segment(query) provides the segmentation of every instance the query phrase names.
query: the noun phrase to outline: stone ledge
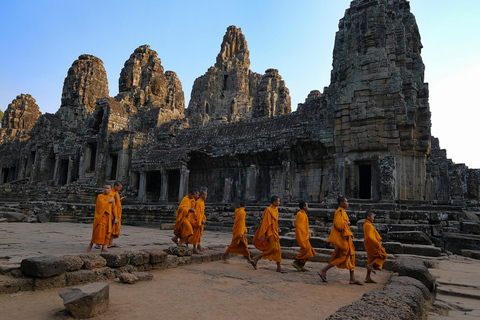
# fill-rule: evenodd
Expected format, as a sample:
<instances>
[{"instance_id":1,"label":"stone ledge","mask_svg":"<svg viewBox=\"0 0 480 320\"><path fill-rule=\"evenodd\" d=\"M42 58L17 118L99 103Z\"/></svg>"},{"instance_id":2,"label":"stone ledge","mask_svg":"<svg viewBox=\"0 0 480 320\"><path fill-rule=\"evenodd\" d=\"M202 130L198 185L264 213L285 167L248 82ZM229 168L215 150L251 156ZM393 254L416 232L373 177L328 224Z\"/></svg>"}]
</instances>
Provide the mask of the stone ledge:
<instances>
[{"instance_id":1,"label":"stone ledge","mask_svg":"<svg viewBox=\"0 0 480 320\"><path fill-rule=\"evenodd\" d=\"M81 269L74 267L69 270L65 267L65 272L49 277L39 277L23 274L19 271L19 265L11 268L2 268L2 271L6 274L0 275L0 294L10 294L23 291L30 291L78 285L110 280L117 278L122 273L127 273L142 272L152 270L159 270L197 263L201 263L220 260L224 252L216 249L208 250L201 255L186 256L180 257L167 254L161 250L151 249L146 250L130 250L116 254L98 254L90 253L88 256L88 261L105 261L110 262L110 265L102 263L95 267L89 263L84 263ZM69 255L68 261L79 260L85 261L85 253L77 255ZM123 264L124 260L128 263Z\"/></svg>"}]
</instances>

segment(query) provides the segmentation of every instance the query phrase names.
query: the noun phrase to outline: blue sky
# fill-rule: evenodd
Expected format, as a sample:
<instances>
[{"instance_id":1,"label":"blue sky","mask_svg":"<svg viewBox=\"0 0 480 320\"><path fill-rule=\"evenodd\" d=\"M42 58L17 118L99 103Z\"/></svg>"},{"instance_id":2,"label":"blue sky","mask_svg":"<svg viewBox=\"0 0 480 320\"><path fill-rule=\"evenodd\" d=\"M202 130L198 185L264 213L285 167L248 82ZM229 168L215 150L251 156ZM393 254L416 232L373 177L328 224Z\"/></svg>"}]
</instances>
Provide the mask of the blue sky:
<instances>
[{"instance_id":1,"label":"blue sky","mask_svg":"<svg viewBox=\"0 0 480 320\"><path fill-rule=\"evenodd\" d=\"M63 82L72 63L82 54L92 54L103 60L107 73L111 97L118 93L118 78L124 63L138 46L148 44L157 52L165 69L175 71L181 80L187 105L193 81L214 64L226 29L230 24L241 28L246 37L250 52L251 70L263 74L267 68L277 68L290 90L293 109L304 100L311 90L320 90L329 85L334 39L339 21L350 4L350 0L311 0L289 1L279 0L209 1L164 0L143 2L98 0L72 1L46 0L42 1L24 0L0 0L0 110L4 111L14 98L21 93L30 93L36 100L42 113L55 113L60 105ZM410 4L420 30L423 46L422 57L426 67L425 81L429 83L432 118L432 134L440 139L441 148L447 149L447 156L457 163L465 163L471 168L480 168L480 153L476 139L480 134L480 101L476 93L480 88L480 22L478 18L480 0L412 0Z\"/></svg>"}]
</instances>

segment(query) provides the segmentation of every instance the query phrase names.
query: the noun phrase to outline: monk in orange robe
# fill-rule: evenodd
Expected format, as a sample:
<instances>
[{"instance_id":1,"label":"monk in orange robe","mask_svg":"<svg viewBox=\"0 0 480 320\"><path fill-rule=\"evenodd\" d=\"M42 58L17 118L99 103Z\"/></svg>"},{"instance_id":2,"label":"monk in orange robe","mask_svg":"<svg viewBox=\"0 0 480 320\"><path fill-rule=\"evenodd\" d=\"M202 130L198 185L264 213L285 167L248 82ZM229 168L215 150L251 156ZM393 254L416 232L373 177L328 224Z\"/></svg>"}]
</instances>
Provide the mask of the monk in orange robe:
<instances>
[{"instance_id":1,"label":"monk in orange robe","mask_svg":"<svg viewBox=\"0 0 480 320\"><path fill-rule=\"evenodd\" d=\"M308 203L301 201L299 204L300 211L296 214L295 229L295 233L297 241L300 247L300 251L292 264L298 271L307 271L304 267L308 259L315 256L316 252L311 245L309 240L310 238L309 222L308 217L306 213L308 210Z\"/></svg>"},{"instance_id":2,"label":"monk in orange robe","mask_svg":"<svg viewBox=\"0 0 480 320\"><path fill-rule=\"evenodd\" d=\"M277 196L271 196L271 204L264 212L262 219L262 221L253 238L253 242L256 248L263 252L253 258L255 266L262 257L270 260L276 261L277 265L276 272L286 273L281 267L281 254L280 239L278 229L278 207L280 203L280 198Z\"/></svg>"},{"instance_id":3,"label":"monk in orange robe","mask_svg":"<svg viewBox=\"0 0 480 320\"><path fill-rule=\"evenodd\" d=\"M350 273L350 279L349 284L356 285L363 285L363 283L356 280L354 275L355 265L355 250L353 242L353 234L350 229L350 224L348 216L345 211L348 207L348 200L341 196L337 199L339 206L334 215L334 220L331 232L327 242L335 244L335 248L330 260L330 263L319 271L318 274L321 278L323 282L327 282L326 274L329 269L335 266L339 268L348 269Z\"/></svg>"},{"instance_id":4,"label":"monk in orange robe","mask_svg":"<svg viewBox=\"0 0 480 320\"><path fill-rule=\"evenodd\" d=\"M231 243L222 257L222 261L227 264L229 263L227 260L229 253L240 255L243 255L252 266L256 269L256 265L252 259L251 260L251 255L248 249L248 242L246 238L247 230L245 222L246 215L245 208L245 203L240 203L238 207L234 212L235 218L234 224L232 229L233 235Z\"/></svg>"},{"instance_id":5,"label":"monk in orange robe","mask_svg":"<svg viewBox=\"0 0 480 320\"><path fill-rule=\"evenodd\" d=\"M109 244L112 231L112 218L113 204L115 200L110 194L112 189L110 184L106 184L103 189L103 193L98 195L95 207L95 214L94 218L92 236L91 241L87 249L87 252L91 252L94 243L102 246L101 252L109 252L107 249L108 244Z\"/></svg>"},{"instance_id":6,"label":"monk in orange robe","mask_svg":"<svg viewBox=\"0 0 480 320\"><path fill-rule=\"evenodd\" d=\"M122 183L119 181L115 181L114 185L110 194L114 197L115 201L113 205L112 226L112 234L108 248L117 247L121 247L113 243L113 239L118 238L120 234L121 224L122 207L121 202L127 197L120 197L119 192L122 187Z\"/></svg>"},{"instance_id":7,"label":"monk in orange robe","mask_svg":"<svg viewBox=\"0 0 480 320\"><path fill-rule=\"evenodd\" d=\"M195 205L194 194L195 194L192 190L187 196L185 196L182 200L177 210L176 215L176 223L174 229L174 236L171 240L179 246L187 247L188 240L193 233L193 229L189 221L189 215L195 212L194 205Z\"/></svg>"},{"instance_id":8,"label":"monk in orange robe","mask_svg":"<svg viewBox=\"0 0 480 320\"><path fill-rule=\"evenodd\" d=\"M190 215L190 222L193 228L193 235L189 238L188 242L193 245L193 254L202 254L203 249L200 244L201 238L203 234L204 226L206 221L205 210L205 205L204 201L205 201L208 195L206 191L201 191L200 196L195 202L195 213Z\"/></svg>"},{"instance_id":9,"label":"monk in orange robe","mask_svg":"<svg viewBox=\"0 0 480 320\"><path fill-rule=\"evenodd\" d=\"M365 279L365 283L377 283L371 277L371 273L376 274L375 270L382 270L383 264L387 258L386 250L381 244L382 239L373 225L375 214L372 212L367 212L365 221L363 226L364 232L364 246L367 253L368 260L367 261L367 274Z\"/></svg>"}]
</instances>

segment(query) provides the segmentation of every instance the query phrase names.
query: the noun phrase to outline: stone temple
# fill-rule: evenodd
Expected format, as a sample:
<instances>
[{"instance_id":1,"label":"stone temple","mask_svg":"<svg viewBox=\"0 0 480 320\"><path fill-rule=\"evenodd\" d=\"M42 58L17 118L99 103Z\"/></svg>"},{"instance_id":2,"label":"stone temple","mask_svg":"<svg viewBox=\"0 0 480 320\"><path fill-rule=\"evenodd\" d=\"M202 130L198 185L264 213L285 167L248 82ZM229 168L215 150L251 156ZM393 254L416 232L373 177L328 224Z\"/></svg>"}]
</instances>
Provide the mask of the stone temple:
<instances>
[{"instance_id":1,"label":"stone temple","mask_svg":"<svg viewBox=\"0 0 480 320\"><path fill-rule=\"evenodd\" d=\"M191 189L208 188L210 203L233 204L240 200L253 204L266 204L272 194L280 196L283 204L304 200L311 203L331 203L340 194L359 201L396 204L414 201L433 204L477 206L480 199L480 169L470 169L447 158L437 139L431 136L431 119L428 84L424 82L424 66L421 55L422 46L420 32L406 0L354 0L339 23L335 41L330 85L321 90L313 90L293 113L287 82L273 66L262 74L250 70L250 57L246 38L241 29L231 25L227 29L214 64L195 80L187 107L181 82L174 71L165 71L156 52L147 45L139 46L129 57L120 73L118 95L110 98L106 73L101 59L84 53L72 64L64 81L60 109L54 114L41 114L33 98L27 94L18 95L5 111L0 132L0 197L76 203L91 203L105 181L121 180L130 205L176 204Z\"/></svg>"}]
</instances>

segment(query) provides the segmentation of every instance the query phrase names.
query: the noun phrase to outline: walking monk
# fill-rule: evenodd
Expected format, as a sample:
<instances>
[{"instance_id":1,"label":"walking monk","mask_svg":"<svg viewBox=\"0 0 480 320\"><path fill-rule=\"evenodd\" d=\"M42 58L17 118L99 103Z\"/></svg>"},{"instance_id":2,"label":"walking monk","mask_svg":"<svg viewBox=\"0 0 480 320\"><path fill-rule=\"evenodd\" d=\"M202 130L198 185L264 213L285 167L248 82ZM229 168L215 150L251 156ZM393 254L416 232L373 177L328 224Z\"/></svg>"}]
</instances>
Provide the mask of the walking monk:
<instances>
[{"instance_id":1,"label":"walking monk","mask_svg":"<svg viewBox=\"0 0 480 320\"><path fill-rule=\"evenodd\" d=\"M120 234L121 224L122 207L121 202L127 197L120 197L118 192L122 189L122 185L120 181L115 181L114 185L110 194L114 197L115 201L113 205L112 226L112 234L108 248L117 247L121 247L113 243L113 239L118 238Z\"/></svg>"},{"instance_id":2,"label":"walking monk","mask_svg":"<svg viewBox=\"0 0 480 320\"><path fill-rule=\"evenodd\" d=\"M363 226L364 232L364 246L366 250L368 259L367 262L367 274L365 279L365 283L377 283L371 277L371 273L376 274L375 270L382 270L383 264L387 260L387 255L385 249L381 244L382 239L373 225L375 214L372 212L367 212L365 221Z\"/></svg>"},{"instance_id":3,"label":"walking monk","mask_svg":"<svg viewBox=\"0 0 480 320\"><path fill-rule=\"evenodd\" d=\"M189 219L191 224L193 228L193 234L188 241L189 243L193 245L193 254L203 254L199 252L204 250L200 244L201 238L203 234L204 226L206 221L205 210L205 205L204 201L206 200L207 196L207 191L201 191L200 196L195 202L195 212L190 215Z\"/></svg>"},{"instance_id":4,"label":"walking monk","mask_svg":"<svg viewBox=\"0 0 480 320\"><path fill-rule=\"evenodd\" d=\"M281 267L281 254L280 239L278 231L278 207L280 203L280 198L277 196L271 196L271 205L265 209L260 226L259 227L253 238L253 242L256 248L263 252L253 258L255 266L262 257L270 260L276 261L277 265L276 272L286 273Z\"/></svg>"},{"instance_id":5,"label":"walking monk","mask_svg":"<svg viewBox=\"0 0 480 320\"><path fill-rule=\"evenodd\" d=\"M295 229L295 233L297 241L300 247L300 251L292 264L298 271L307 271L304 266L308 259L316 255L316 251L312 247L309 240L310 238L309 222L308 217L306 213L308 210L308 204L303 201L299 203L300 211L296 214Z\"/></svg>"},{"instance_id":6,"label":"walking monk","mask_svg":"<svg viewBox=\"0 0 480 320\"><path fill-rule=\"evenodd\" d=\"M234 212L235 218L234 224L232 229L233 235L231 243L222 257L222 261L227 264L228 264L227 258L229 253L240 255L242 255L247 258L247 260L256 270L256 265L252 259L250 253L248 249L248 242L246 238L247 230L245 223L246 212L245 211L245 203L240 203L238 207Z\"/></svg>"},{"instance_id":7,"label":"walking monk","mask_svg":"<svg viewBox=\"0 0 480 320\"><path fill-rule=\"evenodd\" d=\"M95 214L94 218L92 236L91 241L87 249L87 252L91 252L94 243L102 246L101 252L109 252L107 249L108 244L109 244L112 231L112 217L113 204L115 200L110 194L112 189L110 184L106 184L103 189L103 193L98 195L95 207Z\"/></svg>"},{"instance_id":8,"label":"walking monk","mask_svg":"<svg viewBox=\"0 0 480 320\"><path fill-rule=\"evenodd\" d=\"M319 271L318 274L321 278L323 282L327 282L326 274L329 269L335 266L339 268L348 269L350 272L350 279L349 284L356 285L363 285L363 283L356 280L354 275L355 265L355 250L353 242L353 234L350 229L350 224L348 216L345 211L348 207L348 200L341 196L337 199L339 206L334 215L334 220L331 232L327 242L334 244L335 248L330 260L330 263Z\"/></svg>"},{"instance_id":9,"label":"walking monk","mask_svg":"<svg viewBox=\"0 0 480 320\"><path fill-rule=\"evenodd\" d=\"M174 229L174 236L170 239L179 246L186 247L188 241L190 237L193 233L192 227L189 221L189 215L195 211L193 208L195 204L194 196L195 192L191 191L188 195L183 198L177 210L176 215L176 223Z\"/></svg>"}]
</instances>

